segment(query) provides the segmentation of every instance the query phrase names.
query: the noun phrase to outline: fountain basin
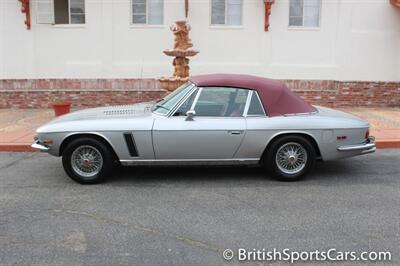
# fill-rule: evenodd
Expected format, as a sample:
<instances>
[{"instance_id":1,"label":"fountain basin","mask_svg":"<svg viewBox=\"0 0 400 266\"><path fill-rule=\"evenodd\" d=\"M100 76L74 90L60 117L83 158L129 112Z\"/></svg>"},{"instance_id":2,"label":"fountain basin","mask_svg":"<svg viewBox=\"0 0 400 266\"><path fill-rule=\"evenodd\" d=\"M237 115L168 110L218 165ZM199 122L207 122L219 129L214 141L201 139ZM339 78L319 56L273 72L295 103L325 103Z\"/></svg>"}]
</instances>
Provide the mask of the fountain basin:
<instances>
[{"instance_id":1,"label":"fountain basin","mask_svg":"<svg viewBox=\"0 0 400 266\"><path fill-rule=\"evenodd\" d=\"M171 50L166 50L162 51L168 56L179 57L189 57L197 55L200 52L196 50L187 50L173 49L169 49Z\"/></svg>"}]
</instances>

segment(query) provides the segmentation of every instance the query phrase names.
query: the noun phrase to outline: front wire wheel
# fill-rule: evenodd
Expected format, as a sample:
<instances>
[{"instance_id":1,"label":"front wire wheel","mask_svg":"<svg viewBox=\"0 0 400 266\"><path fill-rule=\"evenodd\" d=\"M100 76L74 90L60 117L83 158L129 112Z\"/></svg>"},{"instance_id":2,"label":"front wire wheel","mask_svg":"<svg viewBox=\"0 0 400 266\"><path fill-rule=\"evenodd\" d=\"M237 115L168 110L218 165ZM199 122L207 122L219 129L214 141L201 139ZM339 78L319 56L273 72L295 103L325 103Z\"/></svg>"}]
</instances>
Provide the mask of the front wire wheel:
<instances>
[{"instance_id":1,"label":"front wire wheel","mask_svg":"<svg viewBox=\"0 0 400 266\"><path fill-rule=\"evenodd\" d=\"M62 155L62 160L64 169L70 178L79 183L84 184L94 184L102 182L107 177L110 175L115 160L113 151L103 142L94 138L82 137L71 141L67 146Z\"/></svg>"},{"instance_id":2,"label":"front wire wheel","mask_svg":"<svg viewBox=\"0 0 400 266\"><path fill-rule=\"evenodd\" d=\"M74 150L71 156L71 165L74 171L80 175L87 178L91 178L97 175L101 171L103 164L103 158L99 150L92 146L88 145L83 145Z\"/></svg>"}]
</instances>

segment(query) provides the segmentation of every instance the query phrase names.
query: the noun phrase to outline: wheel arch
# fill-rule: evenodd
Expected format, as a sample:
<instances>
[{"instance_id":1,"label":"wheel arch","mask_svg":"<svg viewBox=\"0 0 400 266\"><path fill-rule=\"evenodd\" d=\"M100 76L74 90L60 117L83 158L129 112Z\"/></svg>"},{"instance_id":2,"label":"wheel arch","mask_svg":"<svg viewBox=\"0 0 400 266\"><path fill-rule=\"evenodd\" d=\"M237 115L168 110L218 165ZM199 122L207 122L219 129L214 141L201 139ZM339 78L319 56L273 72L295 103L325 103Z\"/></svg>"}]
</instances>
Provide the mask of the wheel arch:
<instances>
[{"instance_id":1,"label":"wheel arch","mask_svg":"<svg viewBox=\"0 0 400 266\"><path fill-rule=\"evenodd\" d=\"M79 132L81 133L75 133L67 135L61 142L61 144L59 150L59 156L62 156L63 153L68 144L72 141L79 138L84 138L84 137L88 138L92 138L97 140L105 144L112 152L116 160L119 161L119 157L116 153L115 149L110 141L103 135L99 133L83 133Z\"/></svg>"},{"instance_id":2,"label":"wheel arch","mask_svg":"<svg viewBox=\"0 0 400 266\"><path fill-rule=\"evenodd\" d=\"M297 132L286 132L278 133L271 137L267 144L261 157L261 162L263 162L267 153L269 148L274 142L283 137L290 136L298 136L306 138L313 146L315 150L316 154L316 159L322 159L322 157L318 143L313 135L309 133L305 132L299 132L295 131Z\"/></svg>"}]
</instances>

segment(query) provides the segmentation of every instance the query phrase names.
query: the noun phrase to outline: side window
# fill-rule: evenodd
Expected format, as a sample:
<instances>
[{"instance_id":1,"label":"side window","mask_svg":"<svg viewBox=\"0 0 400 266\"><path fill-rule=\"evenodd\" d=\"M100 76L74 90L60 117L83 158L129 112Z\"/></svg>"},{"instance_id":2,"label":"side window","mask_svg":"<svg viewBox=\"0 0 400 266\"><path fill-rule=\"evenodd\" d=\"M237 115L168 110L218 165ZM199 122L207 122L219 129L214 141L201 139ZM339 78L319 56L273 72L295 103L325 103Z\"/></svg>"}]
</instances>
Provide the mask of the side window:
<instances>
[{"instance_id":1,"label":"side window","mask_svg":"<svg viewBox=\"0 0 400 266\"><path fill-rule=\"evenodd\" d=\"M320 17L321 4L321 0L290 0L290 4L289 25L291 27L319 27Z\"/></svg>"},{"instance_id":2,"label":"side window","mask_svg":"<svg viewBox=\"0 0 400 266\"><path fill-rule=\"evenodd\" d=\"M249 107L247 114L249 116L265 116L265 113L262 105L258 96L257 92L253 91L253 92Z\"/></svg>"},{"instance_id":3,"label":"side window","mask_svg":"<svg viewBox=\"0 0 400 266\"><path fill-rule=\"evenodd\" d=\"M243 6L242 0L211 0L211 25L233 25L237 26L242 24L242 4Z\"/></svg>"},{"instance_id":4,"label":"side window","mask_svg":"<svg viewBox=\"0 0 400 266\"><path fill-rule=\"evenodd\" d=\"M84 0L58 0L54 1L54 19L55 24L84 24L85 22L85 5Z\"/></svg>"},{"instance_id":5,"label":"side window","mask_svg":"<svg viewBox=\"0 0 400 266\"><path fill-rule=\"evenodd\" d=\"M207 87L202 89L201 93L195 105L194 109L196 113L196 116L224 117L239 117L243 116L243 114L247 98L248 93L249 91L244 89L230 88L211 87Z\"/></svg>"},{"instance_id":6,"label":"side window","mask_svg":"<svg viewBox=\"0 0 400 266\"><path fill-rule=\"evenodd\" d=\"M37 0L36 3L36 20L37 24L54 24L54 1L52 0Z\"/></svg>"},{"instance_id":7,"label":"side window","mask_svg":"<svg viewBox=\"0 0 400 266\"><path fill-rule=\"evenodd\" d=\"M189 111L192 106L197 94L198 90L197 88L189 97L178 109L174 114L173 116L186 116L186 112Z\"/></svg>"},{"instance_id":8,"label":"side window","mask_svg":"<svg viewBox=\"0 0 400 266\"><path fill-rule=\"evenodd\" d=\"M85 9L85 0L37 0L37 23L40 24L85 24L86 20Z\"/></svg>"},{"instance_id":9,"label":"side window","mask_svg":"<svg viewBox=\"0 0 400 266\"><path fill-rule=\"evenodd\" d=\"M164 9L163 11L164 1L162 0L132 0L132 23L134 24L163 25L163 15Z\"/></svg>"}]
</instances>

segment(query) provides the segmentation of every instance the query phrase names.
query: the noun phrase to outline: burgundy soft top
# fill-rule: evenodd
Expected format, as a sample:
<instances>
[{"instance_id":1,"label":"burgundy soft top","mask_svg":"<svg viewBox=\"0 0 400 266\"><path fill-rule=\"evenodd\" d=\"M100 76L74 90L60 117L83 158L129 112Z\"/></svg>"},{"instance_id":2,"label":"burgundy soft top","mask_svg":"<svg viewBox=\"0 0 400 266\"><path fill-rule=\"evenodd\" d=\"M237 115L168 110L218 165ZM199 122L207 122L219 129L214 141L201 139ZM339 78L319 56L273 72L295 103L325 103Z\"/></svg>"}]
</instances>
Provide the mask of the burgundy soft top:
<instances>
[{"instance_id":1,"label":"burgundy soft top","mask_svg":"<svg viewBox=\"0 0 400 266\"><path fill-rule=\"evenodd\" d=\"M283 82L275 80L259 77L248 75L224 74L212 74L208 75L193 76L190 80L196 85L202 87L232 87L249 89L253 89L257 91L268 116L279 116L288 114L316 112L317 111L314 107L304 101L290 90Z\"/></svg>"}]
</instances>

